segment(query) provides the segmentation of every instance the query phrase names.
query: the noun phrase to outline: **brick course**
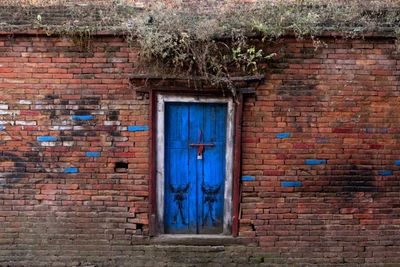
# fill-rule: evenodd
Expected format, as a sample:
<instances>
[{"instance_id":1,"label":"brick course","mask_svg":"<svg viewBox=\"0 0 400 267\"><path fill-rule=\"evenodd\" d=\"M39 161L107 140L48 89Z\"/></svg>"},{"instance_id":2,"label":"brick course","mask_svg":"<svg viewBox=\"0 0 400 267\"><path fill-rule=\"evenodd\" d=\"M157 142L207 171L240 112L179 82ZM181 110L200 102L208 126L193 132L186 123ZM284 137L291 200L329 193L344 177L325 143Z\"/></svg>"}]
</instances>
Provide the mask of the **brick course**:
<instances>
[{"instance_id":1,"label":"brick course","mask_svg":"<svg viewBox=\"0 0 400 267\"><path fill-rule=\"evenodd\" d=\"M251 245L186 246L153 243L149 236L149 99L136 95L134 86L129 84L129 74L136 71L138 66L137 51L117 36L95 36L89 51L52 37L15 35L13 40L0 34L0 143L0 266L283 266L312 266L317 263L326 266L395 266L400 261L398 228L400 223L399 140L400 116L398 112L400 57L395 51L393 40L381 38L362 40L322 39L328 46L314 49L311 41L288 38L277 44L259 44L267 50L278 55L266 64L266 78L257 89L256 95L245 97L242 133L242 175L252 179L242 180L240 202L239 237L252 240Z\"/></svg>"}]
</instances>

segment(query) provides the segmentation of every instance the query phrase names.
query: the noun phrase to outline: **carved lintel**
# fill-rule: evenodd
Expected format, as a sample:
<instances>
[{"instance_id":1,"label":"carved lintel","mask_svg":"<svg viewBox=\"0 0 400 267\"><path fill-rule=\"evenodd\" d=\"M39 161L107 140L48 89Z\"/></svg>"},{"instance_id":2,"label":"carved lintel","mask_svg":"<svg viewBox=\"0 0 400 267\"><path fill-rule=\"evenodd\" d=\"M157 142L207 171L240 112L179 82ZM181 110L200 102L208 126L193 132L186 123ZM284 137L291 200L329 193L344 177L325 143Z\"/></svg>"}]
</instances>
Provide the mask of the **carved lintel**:
<instances>
[{"instance_id":1,"label":"carved lintel","mask_svg":"<svg viewBox=\"0 0 400 267\"><path fill-rule=\"evenodd\" d=\"M180 77L178 76L168 75L162 76L164 75L139 74L135 74L130 76L131 81L132 80L176 80L197 81L206 81L209 79L205 77L193 76ZM262 74L258 75L246 76L224 77L218 78L218 77L215 79L222 81L230 81L234 82L243 81L247 81L245 82L260 80L264 79L265 76Z\"/></svg>"},{"instance_id":2,"label":"carved lintel","mask_svg":"<svg viewBox=\"0 0 400 267\"><path fill-rule=\"evenodd\" d=\"M263 75L245 76L227 77L217 78L217 82L223 83L217 86L212 84L206 77L192 76L181 77L168 75L164 76L160 75L142 74L135 74L130 77L131 84L136 91L137 99L142 99L147 98L150 90L149 88L162 88L165 90L169 89L173 90L185 88L193 88L197 90L216 90L221 87L223 90L230 89L228 83L232 84L236 91L246 94L255 94L256 89L265 76Z\"/></svg>"}]
</instances>

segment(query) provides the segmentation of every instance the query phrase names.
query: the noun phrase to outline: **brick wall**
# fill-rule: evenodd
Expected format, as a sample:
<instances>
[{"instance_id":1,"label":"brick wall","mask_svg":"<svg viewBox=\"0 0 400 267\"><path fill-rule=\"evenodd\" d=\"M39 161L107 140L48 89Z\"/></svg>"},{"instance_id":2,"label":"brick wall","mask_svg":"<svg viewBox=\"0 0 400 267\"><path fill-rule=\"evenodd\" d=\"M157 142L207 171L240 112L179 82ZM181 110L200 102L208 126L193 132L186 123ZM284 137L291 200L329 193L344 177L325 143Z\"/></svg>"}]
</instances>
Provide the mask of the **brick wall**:
<instances>
[{"instance_id":1,"label":"brick wall","mask_svg":"<svg viewBox=\"0 0 400 267\"><path fill-rule=\"evenodd\" d=\"M157 245L147 239L149 227L149 100L137 93L126 77L137 69L137 51L120 38L103 36L93 39L91 49L82 49L67 41L51 37L1 35L0 44L0 266L143 266L147 264L153 266L283 266L322 264L334 266L395 266L400 260L399 244L400 209L399 94L400 55L396 54L393 41L388 39L346 40L329 38L322 40L328 45L315 50L310 41L287 38L280 43L267 47L278 55L268 63L266 77L254 97L245 97L243 123L241 214L239 224L239 237L253 237L252 246L233 245L209 246Z\"/></svg>"},{"instance_id":2,"label":"brick wall","mask_svg":"<svg viewBox=\"0 0 400 267\"><path fill-rule=\"evenodd\" d=\"M127 75L135 69L137 57L135 49L131 48L120 38L97 38L89 51L57 38L9 36L0 36L0 138L1 142L0 167L0 267L7 255L16 260L30 255L31 251L39 251L39 255L51 254L52 248L60 248L67 253L79 250L83 251L97 249L103 250L105 246L130 244L132 235L146 235L148 231L148 108L146 99L138 99L130 87Z\"/></svg>"},{"instance_id":3,"label":"brick wall","mask_svg":"<svg viewBox=\"0 0 400 267\"><path fill-rule=\"evenodd\" d=\"M391 40L356 40L326 39L327 48L314 49L311 42L287 39L274 50L279 54L269 66L269 71L264 84L258 88L257 95L246 100L243 128L243 174L252 177L253 181L243 181L241 229L240 235L259 237L259 245L265 247L266 251L277 251L288 257L309 257L311 263L317 257L320 264L332 263L354 265L358 263L374 266L388 262L399 262L400 192L399 176L400 142L399 89L400 59Z\"/></svg>"}]
</instances>

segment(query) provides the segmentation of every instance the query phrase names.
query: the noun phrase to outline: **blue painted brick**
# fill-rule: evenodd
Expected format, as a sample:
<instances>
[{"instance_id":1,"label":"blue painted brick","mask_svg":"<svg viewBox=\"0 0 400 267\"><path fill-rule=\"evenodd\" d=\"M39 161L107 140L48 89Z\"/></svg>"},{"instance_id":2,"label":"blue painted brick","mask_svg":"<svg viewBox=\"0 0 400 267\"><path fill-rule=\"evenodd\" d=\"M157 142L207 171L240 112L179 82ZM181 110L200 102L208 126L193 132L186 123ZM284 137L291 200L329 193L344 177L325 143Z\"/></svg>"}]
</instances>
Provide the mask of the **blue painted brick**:
<instances>
[{"instance_id":1,"label":"blue painted brick","mask_svg":"<svg viewBox=\"0 0 400 267\"><path fill-rule=\"evenodd\" d=\"M326 160L309 159L310 160L306 160L306 164L309 165L322 165L326 164Z\"/></svg>"},{"instance_id":2,"label":"blue painted brick","mask_svg":"<svg viewBox=\"0 0 400 267\"><path fill-rule=\"evenodd\" d=\"M89 157L99 157L100 156L100 152L86 152L86 156Z\"/></svg>"},{"instance_id":3,"label":"blue painted brick","mask_svg":"<svg viewBox=\"0 0 400 267\"><path fill-rule=\"evenodd\" d=\"M395 165L400 165L400 160L396 160L395 163Z\"/></svg>"},{"instance_id":4,"label":"blue painted brick","mask_svg":"<svg viewBox=\"0 0 400 267\"><path fill-rule=\"evenodd\" d=\"M285 138L289 138L291 134L292 133L286 132L284 133L278 133L276 134L276 138L281 138L281 139Z\"/></svg>"},{"instance_id":5,"label":"blue painted brick","mask_svg":"<svg viewBox=\"0 0 400 267\"><path fill-rule=\"evenodd\" d=\"M0 126L0 130L4 130L4 127L2 126Z\"/></svg>"},{"instance_id":6,"label":"blue painted brick","mask_svg":"<svg viewBox=\"0 0 400 267\"><path fill-rule=\"evenodd\" d=\"M78 168L65 168L64 171L66 173L78 173Z\"/></svg>"},{"instance_id":7,"label":"blue painted brick","mask_svg":"<svg viewBox=\"0 0 400 267\"><path fill-rule=\"evenodd\" d=\"M281 182L281 186L284 187L298 187L302 186L302 182L294 181L292 182Z\"/></svg>"},{"instance_id":8,"label":"blue painted brick","mask_svg":"<svg viewBox=\"0 0 400 267\"><path fill-rule=\"evenodd\" d=\"M128 126L128 131L134 132L137 131L146 131L148 130L148 126Z\"/></svg>"},{"instance_id":9,"label":"blue painted brick","mask_svg":"<svg viewBox=\"0 0 400 267\"><path fill-rule=\"evenodd\" d=\"M37 141L41 142L56 141L57 141L57 137L55 136L38 136L37 139Z\"/></svg>"},{"instance_id":10,"label":"blue painted brick","mask_svg":"<svg viewBox=\"0 0 400 267\"><path fill-rule=\"evenodd\" d=\"M72 116L72 120L76 120L83 121L92 120L93 118L93 116L91 115L74 115L76 116Z\"/></svg>"},{"instance_id":11,"label":"blue painted brick","mask_svg":"<svg viewBox=\"0 0 400 267\"><path fill-rule=\"evenodd\" d=\"M316 143L320 144L324 144L328 143L328 139L326 138L316 138Z\"/></svg>"},{"instance_id":12,"label":"blue painted brick","mask_svg":"<svg viewBox=\"0 0 400 267\"><path fill-rule=\"evenodd\" d=\"M256 179L256 177L252 176L242 176L242 181L255 181Z\"/></svg>"},{"instance_id":13,"label":"blue painted brick","mask_svg":"<svg viewBox=\"0 0 400 267\"><path fill-rule=\"evenodd\" d=\"M379 170L379 175L384 176L388 176L393 174L391 170L381 170L380 172Z\"/></svg>"},{"instance_id":14,"label":"blue painted brick","mask_svg":"<svg viewBox=\"0 0 400 267\"><path fill-rule=\"evenodd\" d=\"M366 133L388 133L388 128L367 128L366 131Z\"/></svg>"}]
</instances>

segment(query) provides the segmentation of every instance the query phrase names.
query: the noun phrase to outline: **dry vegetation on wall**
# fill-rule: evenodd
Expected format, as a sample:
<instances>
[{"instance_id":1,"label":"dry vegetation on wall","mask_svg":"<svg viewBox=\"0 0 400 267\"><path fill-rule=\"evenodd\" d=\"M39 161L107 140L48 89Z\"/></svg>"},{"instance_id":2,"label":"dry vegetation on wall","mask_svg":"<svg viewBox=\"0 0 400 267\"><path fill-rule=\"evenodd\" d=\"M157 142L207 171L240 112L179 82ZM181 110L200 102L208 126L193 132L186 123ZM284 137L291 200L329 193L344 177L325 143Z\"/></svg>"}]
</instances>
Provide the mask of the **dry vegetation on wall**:
<instances>
[{"instance_id":1,"label":"dry vegetation on wall","mask_svg":"<svg viewBox=\"0 0 400 267\"><path fill-rule=\"evenodd\" d=\"M252 39L267 41L274 41L287 34L294 35L299 38L312 38L316 47L322 45L318 38L326 32L334 33L346 38L359 38L367 34L377 33L391 36L400 48L400 0L305 0L257 1L219 0L197 1L171 0L167 1L107 0L80 1L76 0L2 0L0 5L0 31L13 32L29 28L43 31L49 35L72 39L78 45L90 48L90 37L97 32L102 31L124 35L127 41L137 41L141 48L141 59L154 65L172 70L178 73L206 77L214 81L221 77L226 77L232 74L232 70L244 74L254 74L260 72L257 64L272 56L256 48Z\"/></svg>"}]
</instances>

